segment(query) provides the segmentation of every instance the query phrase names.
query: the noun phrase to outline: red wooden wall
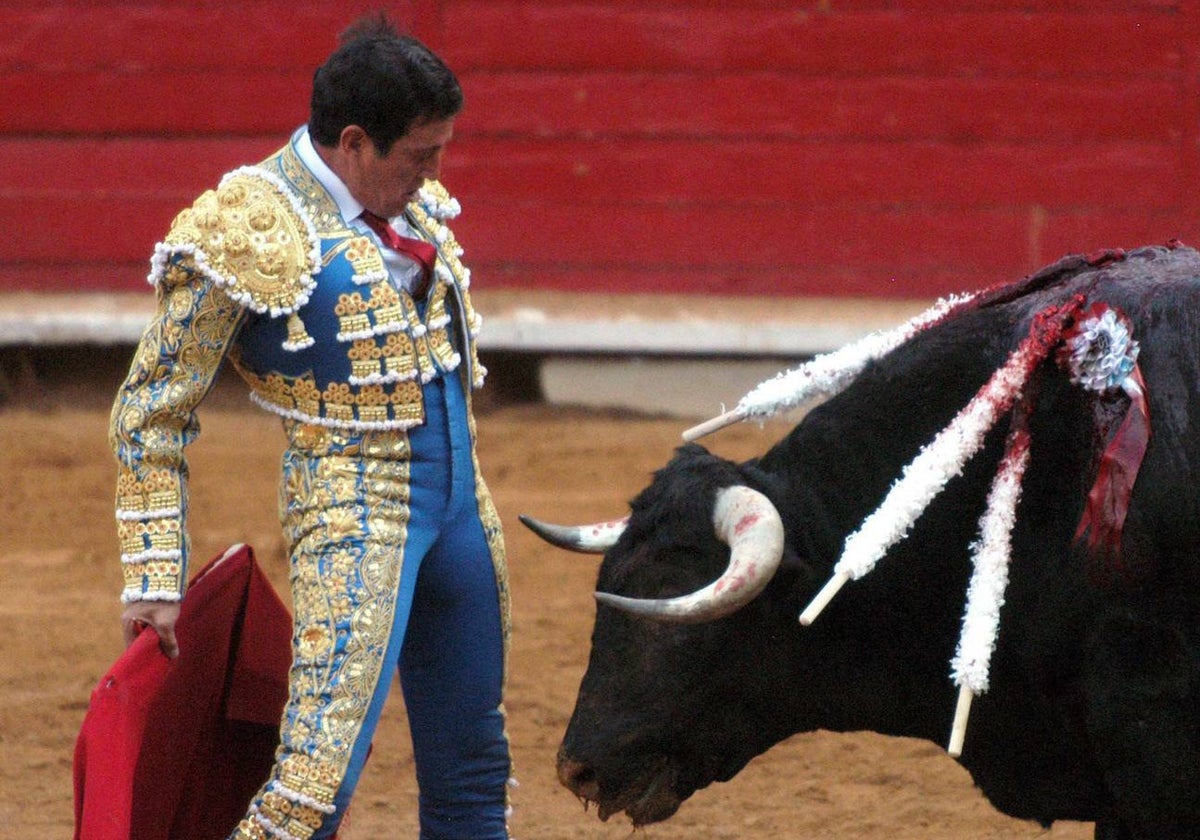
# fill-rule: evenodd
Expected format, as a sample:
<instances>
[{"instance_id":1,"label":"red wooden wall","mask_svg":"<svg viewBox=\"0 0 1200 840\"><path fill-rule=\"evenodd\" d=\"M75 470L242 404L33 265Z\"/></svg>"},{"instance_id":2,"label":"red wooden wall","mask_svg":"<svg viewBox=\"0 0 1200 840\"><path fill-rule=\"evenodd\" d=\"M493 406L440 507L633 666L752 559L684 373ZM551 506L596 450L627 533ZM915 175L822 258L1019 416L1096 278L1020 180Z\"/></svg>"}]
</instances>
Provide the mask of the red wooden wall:
<instances>
[{"instance_id":1,"label":"red wooden wall","mask_svg":"<svg viewBox=\"0 0 1200 840\"><path fill-rule=\"evenodd\" d=\"M1015 278L1067 252L1180 240L1199 244L1200 4L1195 0L859 0L787 3L745 0L464 0L182 2L0 0L0 290L141 289L150 254L175 212L231 168L271 152L306 115L309 79L342 28L361 10L384 8L440 52L462 79L468 102L442 176L466 208L457 226L477 282L492 287L790 295L927 296Z\"/></svg>"}]
</instances>

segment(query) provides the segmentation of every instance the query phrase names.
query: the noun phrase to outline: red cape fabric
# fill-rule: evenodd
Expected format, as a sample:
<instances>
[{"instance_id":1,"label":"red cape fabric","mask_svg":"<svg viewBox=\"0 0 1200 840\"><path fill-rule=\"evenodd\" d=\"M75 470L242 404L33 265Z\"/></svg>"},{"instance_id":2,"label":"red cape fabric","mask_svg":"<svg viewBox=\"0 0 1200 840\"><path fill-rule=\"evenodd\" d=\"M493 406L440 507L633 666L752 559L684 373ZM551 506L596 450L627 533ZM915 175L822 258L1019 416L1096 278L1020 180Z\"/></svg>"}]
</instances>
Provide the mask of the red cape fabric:
<instances>
[{"instance_id":1,"label":"red cape fabric","mask_svg":"<svg viewBox=\"0 0 1200 840\"><path fill-rule=\"evenodd\" d=\"M235 546L200 570L188 588L176 628L181 654L172 662L160 652L154 631L143 632L107 672L93 692L74 751L75 840L222 840L231 833L272 766L291 663L291 616L256 563L251 547Z\"/></svg>"}]
</instances>

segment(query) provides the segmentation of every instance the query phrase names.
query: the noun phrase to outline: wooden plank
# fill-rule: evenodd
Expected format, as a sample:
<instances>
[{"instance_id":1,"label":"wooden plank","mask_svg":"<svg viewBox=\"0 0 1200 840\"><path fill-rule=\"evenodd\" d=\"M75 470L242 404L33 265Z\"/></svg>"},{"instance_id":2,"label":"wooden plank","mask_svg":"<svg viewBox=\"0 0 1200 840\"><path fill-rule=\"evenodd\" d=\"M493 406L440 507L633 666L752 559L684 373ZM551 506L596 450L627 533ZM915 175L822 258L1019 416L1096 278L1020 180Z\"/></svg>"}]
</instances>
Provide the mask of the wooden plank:
<instances>
[{"instance_id":1,"label":"wooden plank","mask_svg":"<svg viewBox=\"0 0 1200 840\"><path fill-rule=\"evenodd\" d=\"M473 263L473 273L478 288L492 290L529 290L606 293L717 294L761 297L765 299L816 296L901 299L928 298L972 290L1017 279L1034 269L1000 262L965 268L950 265L909 267L900 255L889 265L864 267L812 264L757 267L600 266L505 262L501 264ZM76 262L59 264L17 264L0 262L0 292L47 292L102 291L147 293L148 261L121 263L90 263ZM1157 237L1119 240L1130 247L1161 242ZM1077 248L1055 251L1037 265L1043 265Z\"/></svg>"},{"instance_id":2,"label":"wooden plank","mask_svg":"<svg viewBox=\"0 0 1200 840\"><path fill-rule=\"evenodd\" d=\"M1008 236L998 236L976 253L931 252L920 248L941 240L945 231L935 218L911 227L908 241L898 236L903 225L877 226L870 235L854 236L860 228L814 230L818 247L761 264L704 262L702 249L683 261L670 262L677 255L660 248L658 260L625 260L610 230L588 229L563 242L522 234L520 227L495 232L503 241L488 241L484 237L495 225L461 226L475 283L481 288L530 288L586 291L715 293L764 296L837 295L901 298L949 294L1017 278L1068 253L1090 251L1105 247L1131 248L1178 238L1193 245L1200 242L1200 225L1193 221L1184 228L1175 216L1110 216L1077 214L1012 220ZM84 258L0 263L0 290L144 290L149 263L147 255L122 261L102 260L91 254ZM591 240L599 244L584 254L571 244ZM612 253L596 253L606 243Z\"/></svg>"},{"instance_id":3,"label":"wooden plank","mask_svg":"<svg viewBox=\"0 0 1200 840\"><path fill-rule=\"evenodd\" d=\"M1200 30L1197 1L965 0L949 10L936 0L857 0L799 9L768 0L653 0L639 4L574 0L404 0L393 7L438 46L463 78L469 102L444 175L467 209L457 228L480 286L735 294L924 297L1011 280L1068 252L1200 238L1193 184L1200 162L1195 34ZM55 5L13 0L0 3L9 26L0 35L0 107L9 139L0 142L0 289L144 289L150 251L176 212L233 166L261 159L305 116L310 74L366 0L336 6L266 0L230 10L174 0L152 4L91 0ZM57 218L87 220L65 233Z\"/></svg>"},{"instance_id":4,"label":"wooden plank","mask_svg":"<svg viewBox=\"0 0 1200 840\"><path fill-rule=\"evenodd\" d=\"M1082 207L1160 211L1179 207L1189 187L1180 177L1170 149L1154 144L1120 143L1019 146L994 144L964 146L932 143L804 143L753 141L714 141L700 145L686 141L634 141L618 144L599 141L529 142L466 138L451 147L442 178L468 207L477 202L575 206L577 212L606 209L614 204L733 208L748 214L770 213L777 207L815 213L848 206L959 207L1018 207L1035 205L1053 210ZM275 150L284 140L270 137L221 139L45 139L0 141L0 196L18 202L27 198L90 197L96 203L168 199L184 205L234 167L256 162Z\"/></svg>"},{"instance_id":5,"label":"wooden plank","mask_svg":"<svg viewBox=\"0 0 1200 840\"><path fill-rule=\"evenodd\" d=\"M527 289L534 283L539 290L606 293L665 293L749 295L766 298L805 296L842 296L902 298L915 297L924 298L964 291L1016 278L1001 267L987 267L968 274L942 269L923 269L923 273L907 272L900 266L859 269L813 265L760 268L752 270L731 268L650 266L576 266L506 263L473 265L473 273L481 290ZM121 263L0 263L0 292L126 292L150 294L146 278L149 271L148 261Z\"/></svg>"},{"instance_id":6,"label":"wooden plank","mask_svg":"<svg viewBox=\"0 0 1200 840\"><path fill-rule=\"evenodd\" d=\"M771 3L630 4L607 2L535 3L524 0L445 0L435 18L418 0L401 0L388 7L394 18L408 25L438 25L445 58L459 72L480 68L538 69L593 68L636 70L692 69L714 71L769 69L841 76L904 74L927 76L986 75L1052 77L1160 78L1180 71L1182 58L1172 33L1179 22L1168 6L1103 4L1087 15L1074 3L1049 12L1018 3L972 4L967 11L932 10L929 5L866 4L861 10L811 12ZM118 3L17 5L5 9L6 25L0 33L0 69L240 69L314 69L333 47L335 36L360 13L378 8L368 0L347 0L340 4L290 3L282 0L241 4L234 15L223 5Z\"/></svg>"},{"instance_id":7,"label":"wooden plank","mask_svg":"<svg viewBox=\"0 0 1200 840\"><path fill-rule=\"evenodd\" d=\"M135 201L116 201L111 197L76 194L44 196L0 196L0 254L5 262L32 263L62 263L72 259L90 262L131 262L141 259L148 260L154 246L166 233L170 222L184 205L173 197L144 196Z\"/></svg>"},{"instance_id":8,"label":"wooden plank","mask_svg":"<svg viewBox=\"0 0 1200 840\"><path fill-rule=\"evenodd\" d=\"M147 279L151 267L148 257L138 262L102 262L82 259L68 262L45 262L27 263L0 261L0 292L133 292L151 294Z\"/></svg>"},{"instance_id":9,"label":"wooden plank","mask_svg":"<svg viewBox=\"0 0 1200 840\"><path fill-rule=\"evenodd\" d=\"M781 208L775 213L748 214L743 208L686 208L624 207L615 201L608 214L575 207L477 203L456 222L456 230L467 247L466 261L550 265L721 267L737 270L812 265L878 269L906 267L918 276L927 270L977 271L999 266L1009 274L1032 270L1068 251L1090 251L1105 247L1128 247L1175 238L1196 240L1197 221L1180 219L1177 213L1101 212L1048 213L1038 208L883 209L869 208Z\"/></svg>"},{"instance_id":10,"label":"wooden plank","mask_svg":"<svg viewBox=\"0 0 1200 840\"><path fill-rule=\"evenodd\" d=\"M1043 218L1022 207L1009 210L979 209L779 208L772 212L749 213L745 208L628 206L614 200L610 207L479 201L455 223L469 261L585 265L650 265L760 267L805 263L863 266L888 264L903 252L909 265L931 267L947 264L981 266L995 261L997 253L1017 254L1006 259L1024 264L1032 221ZM149 196L137 202L115 202L107 197L73 195L0 197L0 253L9 262L63 262L80 253L90 260L121 262L146 258L182 205L169 197ZM60 218L90 220L66 238L62 228L45 220ZM1091 250L1098 243L1079 246Z\"/></svg>"},{"instance_id":11,"label":"wooden plank","mask_svg":"<svg viewBox=\"0 0 1200 840\"><path fill-rule=\"evenodd\" d=\"M1188 0L955 0L953 10L957 12L974 11L1011 11L1029 13L1086 13L1124 11L1144 11L1168 14L1177 12ZM839 0L834 9L830 2L813 2L794 9L797 14L819 15L848 12L884 11L914 13L943 12L948 10L945 0ZM744 10L780 8L780 0L643 0L642 5L669 8L683 14L695 9L714 8L730 8ZM72 0L58 3L79 9L97 8L115 10L131 6L130 0ZM396 10L414 6L441 7L447 5L447 0L392 0L387 6L388 15L396 15ZM0 0L0 12L46 8L46 0ZM155 5L189 13L197 6L195 0L156 0ZM579 6L581 0L523 0L543 6ZM319 5L313 0L299 0L286 6L291 11L303 11L306 7ZM261 5L270 0L254 0L253 5ZM606 0L618 6L624 0Z\"/></svg>"},{"instance_id":12,"label":"wooden plank","mask_svg":"<svg viewBox=\"0 0 1200 840\"><path fill-rule=\"evenodd\" d=\"M838 296L880 298L928 298L970 290L1014 278L1001 265L965 272L926 267L911 271L900 263L884 267L857 267L813 265L747 268L725 267L631 266L594 266L530 264L483 265L472 271L486 283L484 288L507 289L535 288L548 291L586 291L619 294L713 294L778 298L804 296Z\"/></svg>"},{"instance_id":13,"label":"wooden plank","mask_svg":"<svg viewBox=\"0 0 1200 840\"><path fill-rule=\"evenodd\" d=\"M694 294L743 296L769 299L808 297L843 297L873 299L927 299L976 290L1018 279L1037 269L998 262L964 269L951 266L908 266L899 258L889 266L804 265L743 269L703 267L698 268L623 266L612 267L508 264L500 266L482 266L472 270L487 289L504 290L538 289L548 291L624 294ZM1041 267L1069 252L1059 252L1035 267ZM487 311L483 317L487 330Z\"/></svg>"},{"instance_id":14,"label":"wooden plank","mask_svg":"<svg viewBox=\"0 0 1200 840\"><path fill-rule=\"evenodd\" d=\"M957 293L1017 279L1070 253L1086 253L1109 247L1130 249L1177 239L1193 245L1200 244L1200 223L1192 219L1184 226L1175 215L1056 214L1043 217L1034 214L1005 225L1005 230L1024 229L1004 235L970 253L948 249L933 250L945 231L934 219L911 227L906 238L903 224L877 227L878 238L836 239L837 231L817 231L816 236L850 244L843 252L821 245L770 264L741 263L736 265L653 263L573 263L565 253L556 261L517 258L496 264L486 261L472 262L474 278L486 288L530 288L624 292L670 292L775 296L833 295L896 298L924 297Z\"/></svg>"},{"instance_id":15,"label":"wooden plank","mask_svg":"<svg viewBox=\"0 0 1200 840\"><path fill-rule=\"evenodd\" d=\"M952 10L946 0L840 0L836 5L836 12L884 11L928 14L953 12L1019 12L1027 14L1058 13L1086 14L1136 11L1163 14L1177 14L1182 0L954 0ZM720 0L673 0L674 5L693 6L737 6L742 3L754 3L769 7L776 0L733 0L732 4ZM821 4L815 4L809 13L815 15L832 13L833 9L823 9Z\"/></svg>"},{"instance_id":16,"label":"wooden plank","mask_svg":"<svg viewBox=\"0 0 1200 840\"><path fill-rule=\"evenodd\" d=\"M224 173L238 166L259 162L286 142L287 137L264 137L171 139L158 137L0 139L0 195L11 199L29 196L89 195L99 200L137 200L161 198L190 203L200 191L214 187Z\"/></svg>"},{"instance_id":17,"label":"wooden plank","mask_svg":"<svg viewBox=\"0 0 1200 840\"><path fill-rule=\"evenodd\" d=\"M470 259L565 265L713 267L735 270L803 264L881 267L896 263L896 254L905 254L907 265L931 267L951 262L984 265L983 256L1025 247L1025 219L1019 214L996 212L893 212L865 209L811 211L792 209L754 215L727 208L689 208L625 207L615 201L608 213L568 206L531 206L518 213L510 205L480 206L456 225ZM502 206L508 218L500 218Z\"/></svg>"},{"instance_id":18,"label":"wooden plank","mask_svg":"<svg viewBox=\"0 0 1200 840\"><path fill-rule=\"evenodd\" d=\"M607 266L617 264L748 267L817 263L876 268L904 253L909 264L925 270L948 265L979 269L994 263L997 254L1009 254L1007 266L1029 267L1048 253L1165 240L1175 236L1188 240L1191 222L1176 209L1108 211L1102 208L1054 212L1037 206L981 207L801 205L757 206L743 204L629 205L615 195L610 204L471 199L455 227L467 248L468 259L487 263L528 262ZM106 261L134 261L146 257L178 211L190 201L162 191L139 194L95 192L0 193L0 253L8 261L51 262L77 258ZM58 218L89 220L66 237L60 227L45 221Z\"/></svg>"},{"instance_id":19,"label":"wooden plank","mask_svg":"<svg viewBox=\"0 0 1200 840\"><path fill-rule=\"evenodd\" d=\"M714 72L771 69L841 77L878 75L1157 78L1177 77L1181 67L1180 49L1175 38L1176 16L1152 11L1035 14L1022 11L929 13L882 10L812 14L789 8L742 8L728 4L695 8L682 16L676 8L661 4L615 4L605 2L548 4L503 0L448 0L443 14L449 37L444 56L460 72L481 69L561 70L610 69L654 71L691 69Z\"/></svg>"},{"instance_id":20,"label":"wooden plank","mask_svg":"<svg viewBox=\"0 0 1200 840\"><path fill-rule=\"evenodd\" d=\"M1179 98L1179 111L1183 126L1178 167L1181 182L1195 185L1200 177L1200 0L1186 0L1182 5L1180 25L1178 35L1184 60L1184 69ZM1186 218L1197 218L1200 214L1200 195L1196 189L1185 190L1185 199L1181 208Z\"/></svg>"},{"instance_id":21,"label":"wooden plank","mask_svg":"<svg viewBox=\"0 0 1200 840\"><path fill-rule=\"evenodd\" d=\"M1107 84L1078 80L947 79L816 79L781 73L700 74L584 73L480 73L462 77L468 107L458 122L458 136L733 138L933 139L957 142L1063 140L1088 143L1103 139L1175 142L1185 130L1177 82L1133 80ZM5 133L96 134L260 134L289 132L307 119L311 72L219 70L196 72L146 70L121 72L66 70L0 72L0 113L6 114Z\"/></svg>"},{"instance_id":22,"label":"wooden plank","mask_svg":"<svg viewBox=\"0 0 1200 840\"><path fill-rule=\"evenodd\" d=\"M1179 85L1175 81L1047 79L1043 80L982 78L812 78L791 73L749 72L719 74L615 72L474 72L461 76L468 104L458 123L458 135L621 138L633 137L883 139L891 140L932 139L957 142L1067 140L1086 143L1106 139L1176 142L1185 126L1179 107Z\"/></svg>"},{"instance_id":23,"label":"wooden plank","mask_svg":"<svg viewBox=\"0 0 1200 840\"><path fill-rule=\"evenodd\" d=\"M1193 216L1170 212L1150 214L1107 213L1097 211L1047 214L1036 235L1036 244L1043 264L1062 254L1073 252L1087 252L1108 247L1134 248L1144 245L1160 245L1174 239L1195 247L1200 245L1200 222Z\"/></svg>"},{"instance_id":24,"label":"wooden plank","mask_svg":"<svg viewBox=\"0 0 1200 840\"><path fill-rule=\"evenodd\" d=\"M307 120L311 72L241 71L184 72L166 71L79 71L67 69L48 71L35 70L0 72L0 112L6 115L3 131L10 134L143 135L254 134L276 132L283 136Z\"/></svg>"},{"instance_id":25,"label":"wooden plank","mask_svg":"<svg viewBox=\"0 0 1200 840\"><path fill-rule=\"evenodd\" d=\"M612 202L618 196L630 203L745 206L746 212L758 212L776 205L801 205L817 213L820 207L853 204L946 206L1002 206L1036 204L1054 208L1093 206L1155 210L1177 206L1187 185L1179 177L1172 147L1134 143L1012 145L1008 144L876 143L730 141L699 144L686 141L587 142L583 141L534 142L464 139L449 152L443 177L465 201L496 199L584 205Z\"/></svg>"},{"instance_id":26,"label":"wooden plank","mask_svg":"<svg viewBox=\"0 0 1200 840\"><path fill-rule=\"evenodd\" d=\"M955 0L952 4L942 0L838 0L837 4L824 0L792 5L790 12L798 17L820 17L850 13L856 14L886 12L894 14L922 14L1018 12L1026 14L1064 14L1128 13L1132 12L1177 15L1188 0ZM714 9L730 9L742 12L753 11L779 11L785 5L778 0L643 0L636 5L672 12L684 16L697 10ZM510 6L535 5L544 8L607 5L618 8L629 4L622 0L508 0ZM452 6L461 0L441 0L443 6Z\"/></svg>"},{"instance_id":27,"label":"wooden plank","mask_svg":"<svg viewBox=\"0 0 1200 840\"><path fill-rule=\"evenodd\" d=\"M379 11L379 4L370 0L341 0L337 3L292 3L285 0L258 0L231 8L228 4L119 2L86 4L70 3L19 5L5 9L5 26L0 29L0 71L101 69L125 71L145 68L177 72L185 70L305 70L310 74L336 46L337 35L361 13ZM420 0L395 0L388 4L389 15L398 25L409 27L425 22Z\"/></svg>"},{"instance_id":28,"label":"wooden plank","mask_svg":"<svg viewBox=\"0 0 1200 840\"><path fill-rule=\"evenodd\" d=\"M388 9L389 16L398 25L406 25L409 31L421 39L430 49L440 54L445 44L446 34L442 17L442 0L409 0L406 19L397 18L395 9Z\"/></svg>"},{"instance_id":29,"label":"wooden plank","mask_svg":"<svg viewBox=\"0 0 1200 840\"><path fill-rule=\"evenodd\" d=\"M510 196L483 183L462 191L466 212L456 225L472 261L611 266L617 264L747 267L806 264L843 265L864 269L894 261L897 254L909 254L905 263L924 271L951 265L979 271L994 262L998 253L1010 254L1003 266L1031 269L1065 251L1189 238L1188 216L1169 204L1120 210L1113 191L1098 189L1087 203L948 206L929 203L881 203L877 190L869 202L830 201L818 195L810 203L764 201L760 192L741 199L731 185L724 201L629 201L609 172L588 200L547 200L537 181L525 182L521 195ZM48 144L2 144L6 188L0 191L0 252L6 261L59 262L85 255L88 260L135 262L146 258L174 215L201 189L212 185L228 165L199 165L196 145L163 143L148 155L146 144L93 142L86 167L65 165L72 147L63 143L60 158L38 152ZM89 219L68 238L46 219ZM957 171L946 181L959 190L976 188ZM211 144L216 152L243 151L238 144ZM1049 175L1033 173L1031 185L1052 180ZM203 183L179 185L179 172ZM65 164L41 170L34 164L47 160ZM912 190L920 190L921 172L915 172ZM846 157L833 156L832 164L845 164ZM113 178L96 182L97 171ZM39 172L54 175L44 183Z\"/></svg>"},{"instance_id":30,"label":"wooden plank","mask_svg":"<svg viewBox=\"0 0 1200 840\"><path fill-rule=\"evenodd\" d=\"M1015 278L994 268L965 279L961 274L933 271L921 276L910 276L891 270L854 271L841 268L807 266L757 269L753 273L727 269L624 266L610 267L549 265L518 265L475 266L480 288L495 290L528 288L534 282L539 290L617 293L679 293L751 295L768 298L814 295L870 297L927 297L956 292L987 285ZM95 291L152 294L146 280L149 269L148 261L123 263L0 263L0 292L82 292Z\"/></svg>"}]
</instances>

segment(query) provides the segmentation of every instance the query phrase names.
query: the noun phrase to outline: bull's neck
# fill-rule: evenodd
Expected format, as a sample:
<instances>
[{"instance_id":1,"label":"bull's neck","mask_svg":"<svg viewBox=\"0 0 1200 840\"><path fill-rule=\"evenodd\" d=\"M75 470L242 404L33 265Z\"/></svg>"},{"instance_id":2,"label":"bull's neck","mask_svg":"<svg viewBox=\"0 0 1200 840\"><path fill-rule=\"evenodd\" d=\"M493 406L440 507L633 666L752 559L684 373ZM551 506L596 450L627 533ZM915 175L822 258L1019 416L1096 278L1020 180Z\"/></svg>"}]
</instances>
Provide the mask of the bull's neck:
<instances>
[{"instance_id":1,"label":"bull's neck","mask_svg":"<svg viewBox=\"0 0 1200 840\"><path fill-rule=\"evenodd\" d=\"M810 627L794 622L788 631L795 644L788 684L804 686L791 701L798 729L860 730L944 740L956 691L948 673L961 618L969 568L968 552L983 501L977 489L958 489L935 500L903 540L896 544L867 576L848 582ZM830 577L848 538L875 509L906 464L904 440L894 449L881 446L861 430L840 428L826 417L809 428L802 427L762 458L759 465L777 475L780 485L789 488L792 530L788 537L801 561L801 568L790 603L797 616ZM985 454L969 471L987 470ZM964 487L986 487L986 481L967 481Z\"/></svg>"}]
</instances>

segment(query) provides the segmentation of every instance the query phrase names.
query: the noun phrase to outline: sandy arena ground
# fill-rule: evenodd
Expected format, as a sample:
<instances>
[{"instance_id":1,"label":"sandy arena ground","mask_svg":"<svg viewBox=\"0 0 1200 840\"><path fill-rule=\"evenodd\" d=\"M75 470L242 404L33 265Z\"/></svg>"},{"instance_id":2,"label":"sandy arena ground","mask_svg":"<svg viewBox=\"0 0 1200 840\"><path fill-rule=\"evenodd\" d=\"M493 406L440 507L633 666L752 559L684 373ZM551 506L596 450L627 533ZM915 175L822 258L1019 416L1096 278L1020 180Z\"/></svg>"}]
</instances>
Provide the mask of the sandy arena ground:
<instances>
[{"instance_id":1,"label":"sandy arena ground","mask_svg":"<svg viewBox=\"0 0 1200 840\"><path fill-rule=\"evenodd\" d=\"M108 403L119 374L111 360L84 352L34 359L10 352L0 356L0 482L0 655L4 676L0 693L0 836L18 838L70 838L72 827L71 755L90 691L121 649L117 596L120 580L111 514L114 470L106 442ZM596 558L556 551L538 541L516 521L521 512L560 522L593 521L621 514L625 504L678 444L684 420L565 408L504 398L503 375L488 384L500 393L479 405L481 458L507 531L515 623L508 696L509 726L519 787L514 793L513 837L523 840L625 838L632 828L622 816L603 824L555 781L554 758L587 657ZM1002 817L978 794L965 773L938 745L866 735L813 734L794 737L756 760L734 780L697 793L672 820L637 832L647 840L711 838L841 838L903 840L1091 839L1091 825L1058 824L1052 830ZM236 542L248 542L286 601L286 570L273 507L281 436L275 419L245 403L230 384L217 391L201 413L205 433L192 450L192 534L198 563ZM343 840L416 838L414 784L400 691L394 691ZM745 426L724 431L706 442L717 452L737 459L757 453L782 433L782 427Z\"/></svg>"}]
</instances>

